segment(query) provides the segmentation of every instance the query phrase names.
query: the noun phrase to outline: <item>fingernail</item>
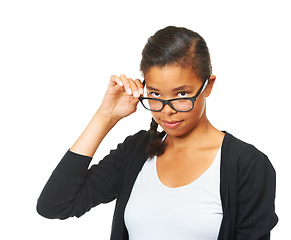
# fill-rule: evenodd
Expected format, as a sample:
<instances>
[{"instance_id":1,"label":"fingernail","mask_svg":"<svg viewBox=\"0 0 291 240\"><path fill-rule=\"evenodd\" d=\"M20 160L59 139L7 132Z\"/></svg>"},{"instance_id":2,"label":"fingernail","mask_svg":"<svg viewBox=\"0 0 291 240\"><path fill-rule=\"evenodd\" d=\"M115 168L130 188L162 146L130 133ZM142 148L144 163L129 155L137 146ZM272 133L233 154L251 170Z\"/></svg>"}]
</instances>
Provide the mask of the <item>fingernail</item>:
<instances>
[{"instance_id":1,"label":"fingernail","mask_svg":"<svg viewBox=\"0 0 291 240\"><path fill-rule=\"evenodd\" d=\"M132 92L130 88L127 89L127 94L130 95L132 95Z\"/></svg>"},{"instance_id":2,"label":"fingernail","mask_svg":"<svg viewBox=\"0 0 291 240\"><path fill-rule=\"evenodd\" d=\"M142 93L144 92L142 88L140 88L139 91L140 94L144 94Z\"/></svg>"},{"instance_id":3,"label":"fingernail","mask_svg":"<svg viewBox=\"0 0 291 240\"><path fill-rule=\"evenodd\" d=\"M138 91L134 91L133 96L136 98L138 98L140 94L139 95Z\"/></svg>"},{"instance_id":4,"label":"fingernail","mask_svg":"<svg viewBox=\"0 0 291 240\"><path fill-rule=\"evenodd\" d=\"M121 86L123 86L123 82L122 81L118 81L118 85Z\"/></svg>"}]
</instances>

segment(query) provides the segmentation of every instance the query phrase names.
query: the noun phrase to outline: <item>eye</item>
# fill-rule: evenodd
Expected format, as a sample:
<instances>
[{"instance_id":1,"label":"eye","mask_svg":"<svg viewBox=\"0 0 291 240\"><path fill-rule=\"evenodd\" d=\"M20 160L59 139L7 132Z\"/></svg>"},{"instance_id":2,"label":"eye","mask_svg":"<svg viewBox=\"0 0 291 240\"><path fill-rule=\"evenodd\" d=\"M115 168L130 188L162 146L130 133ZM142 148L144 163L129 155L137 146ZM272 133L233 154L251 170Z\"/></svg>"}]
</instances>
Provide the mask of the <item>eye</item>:
<instances>
[{"instance_id":1,"label":"eye","mask_svg":"<svg viewBox=\"0 0 291 240\"><path fill-rule=\"evenodd\" d=\"M160 97L160 94L156 92L150 92L149 95L154 98L156 98Z\"/></svg>"},{"instance_id":2,"label":"eye","mask_svg":"<svg viewBox=\"0 0 291 240\"><path fill-rule=\"evenodd\" d=\"M187 97L188 93L184 91L183 92L179 92L177 95L180 97Z\"/></svg>"}]
</instances>

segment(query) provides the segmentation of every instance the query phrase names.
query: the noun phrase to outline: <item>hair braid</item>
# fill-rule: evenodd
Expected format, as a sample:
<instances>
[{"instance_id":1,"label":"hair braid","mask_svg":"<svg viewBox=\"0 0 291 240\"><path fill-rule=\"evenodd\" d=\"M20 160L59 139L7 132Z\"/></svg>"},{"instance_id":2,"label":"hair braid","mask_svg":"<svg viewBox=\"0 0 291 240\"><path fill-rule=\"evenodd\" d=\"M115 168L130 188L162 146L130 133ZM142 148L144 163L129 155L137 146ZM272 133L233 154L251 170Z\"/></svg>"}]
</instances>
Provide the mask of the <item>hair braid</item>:
<instances>
[{"instance_id":1,"label":"hair braid","mask_svg":"<svg viewBox=\"0 0 291 240\"><path fill-rule=\"evenodd\" d=\"M146 153L148 158L151 158L155 156L159 156L163 154L165 150L166 146L167 145L163 142L159 132L157 131L158 125L156 121L152 118L149 131L150 137L150 141L146 148Z\"/></svg>"},{"instance_id":2,"label":"hair braid","mask_svg":"<svg viewBox=\"0 0 291 240\"><path fill-rule=\"evenodd\" d=\"M157 127L158 129L158 124L157 123L154 119L153 117L150 125L150 127L149 132L151 136L155 136L158 134Z\"/></svg>"}]
</instances>

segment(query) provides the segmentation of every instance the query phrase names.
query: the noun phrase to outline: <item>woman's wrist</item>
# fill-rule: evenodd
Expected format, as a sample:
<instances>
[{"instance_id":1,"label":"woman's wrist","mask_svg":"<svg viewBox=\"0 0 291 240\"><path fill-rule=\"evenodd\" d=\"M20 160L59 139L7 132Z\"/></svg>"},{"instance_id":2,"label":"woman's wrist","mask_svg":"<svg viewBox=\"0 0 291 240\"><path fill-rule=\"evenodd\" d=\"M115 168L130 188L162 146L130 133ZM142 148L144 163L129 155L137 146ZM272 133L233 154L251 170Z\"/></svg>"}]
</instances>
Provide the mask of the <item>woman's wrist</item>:
<instances>
[{"instance_id":1,"label":"woman's wrist","mask_svg":"<svg viewBox=\"0 0 291 240\"><path fill-rule=\"evenodd\" d=\"M95 114L94 118L95 117L100 118L100 120L105 122L106 124L111 125L113 124L113 126L120 120L122 119L115 116L111 114L113 113L109 111L105 111L101 109L103 108L100 107Z\"/></svg>"},{"instance_id":2,"label":"woman's wrist","mask_svg":"<svg viewBox=\"0 0 291 240\"><path fill-rule=\"evenodd\" d=\"M73 145L70 149L70 151L87 156L93 157L96 151L103 139L107 134L115 125L118 121L118 119L110 116L104 115L101 111L97 111L90 122L86 128L75 143Z\"/></svg>"}]
</instances>

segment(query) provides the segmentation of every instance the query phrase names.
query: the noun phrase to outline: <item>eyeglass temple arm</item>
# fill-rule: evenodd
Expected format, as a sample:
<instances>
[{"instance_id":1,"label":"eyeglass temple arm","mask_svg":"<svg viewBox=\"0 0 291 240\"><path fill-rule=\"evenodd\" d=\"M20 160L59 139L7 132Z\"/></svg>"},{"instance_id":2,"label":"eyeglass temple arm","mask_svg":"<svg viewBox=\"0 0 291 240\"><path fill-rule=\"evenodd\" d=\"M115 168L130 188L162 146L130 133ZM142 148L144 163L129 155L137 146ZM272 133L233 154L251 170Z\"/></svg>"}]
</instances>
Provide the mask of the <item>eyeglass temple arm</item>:
<instances>
[{"instance_id":1,"label":"eyeglass temple arm","mask_svg":"<svg viewBox=\"0 0 291 240\"><path fill-rule=\"evenodd\" d=\"M209 79L209 78L205 80L203 84L198 91L195 97L198 98L196 97L200 97L199 96L205 89L208 83Z\"/></svg>"}]
</instances>

